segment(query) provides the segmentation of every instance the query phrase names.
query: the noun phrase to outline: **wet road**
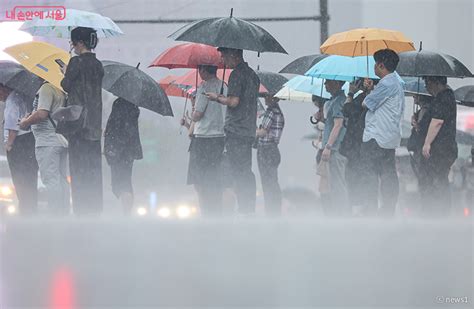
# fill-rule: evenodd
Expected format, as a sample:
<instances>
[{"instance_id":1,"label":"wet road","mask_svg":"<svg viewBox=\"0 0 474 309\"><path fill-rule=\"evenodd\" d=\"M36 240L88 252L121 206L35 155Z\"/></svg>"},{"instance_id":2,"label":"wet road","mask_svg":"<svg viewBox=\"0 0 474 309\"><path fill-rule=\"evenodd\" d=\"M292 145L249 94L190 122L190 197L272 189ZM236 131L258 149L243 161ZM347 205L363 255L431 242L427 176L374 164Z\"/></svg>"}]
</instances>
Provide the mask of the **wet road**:
<instances>
[{"instance_id":1,"label":"wet road","mask_svg":"<svg viewBox=\"0 0 474 309\"><path fill-rule=\"evenodd\" d=\"M277 307L284 308L322 306L355 307L441 307L451 301L458 301L456 308L471 308L473 299L473 224L467 221L395 221L299 219L271 221L260 219L209 221L167 221L114 218L88 219L67 218L62 220L26 220L10 219L2 223L1 236L1 302L5 308L123 308L176 307Z\"/></svg>"}]
</instances>

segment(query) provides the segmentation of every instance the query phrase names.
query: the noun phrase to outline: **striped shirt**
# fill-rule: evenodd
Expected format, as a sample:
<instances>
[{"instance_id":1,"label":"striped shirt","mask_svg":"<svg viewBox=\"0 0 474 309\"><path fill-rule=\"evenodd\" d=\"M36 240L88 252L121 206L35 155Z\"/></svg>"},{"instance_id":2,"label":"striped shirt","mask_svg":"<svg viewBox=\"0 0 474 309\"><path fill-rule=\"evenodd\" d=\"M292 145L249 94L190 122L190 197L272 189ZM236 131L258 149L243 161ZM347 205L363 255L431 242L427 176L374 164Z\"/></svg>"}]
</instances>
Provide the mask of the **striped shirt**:
<instances>
[{"instance_id":1,"label":"striped shirt","mask_svg":"<svg viewBox=\"0 0 474 309\"><path fill-rule=\"evenodd\" d=\"M263 116L263 119L261 124L261 128L266 130L267 134L264 136L259 138L259 145L278 144L280 140L284 127L285 123L284 116L281 111L278 105L274 106L268 107Z\"/></svg>"}]
</instances>

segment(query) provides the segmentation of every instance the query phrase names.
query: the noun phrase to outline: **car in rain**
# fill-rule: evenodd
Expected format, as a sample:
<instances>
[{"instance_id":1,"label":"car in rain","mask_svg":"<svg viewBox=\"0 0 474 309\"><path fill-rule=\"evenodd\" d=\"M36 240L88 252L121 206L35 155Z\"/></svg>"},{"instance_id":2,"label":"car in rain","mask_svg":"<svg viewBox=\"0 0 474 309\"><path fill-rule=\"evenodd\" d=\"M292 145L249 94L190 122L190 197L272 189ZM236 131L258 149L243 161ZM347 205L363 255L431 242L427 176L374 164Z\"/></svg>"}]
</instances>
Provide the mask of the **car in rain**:
<instances>
[{"instance_id":1,"label":"car in rain","mask_svg":"<svg viewBox=\"0 0 474 309\"><path fill-rule=\"evenodd\" d=\"M7 159L6 156L0 156L0 217L8 215L13 215L17 213L18 209L18 201L16 197L16 193L11 177Z\"/></svg>"}]
</instances>

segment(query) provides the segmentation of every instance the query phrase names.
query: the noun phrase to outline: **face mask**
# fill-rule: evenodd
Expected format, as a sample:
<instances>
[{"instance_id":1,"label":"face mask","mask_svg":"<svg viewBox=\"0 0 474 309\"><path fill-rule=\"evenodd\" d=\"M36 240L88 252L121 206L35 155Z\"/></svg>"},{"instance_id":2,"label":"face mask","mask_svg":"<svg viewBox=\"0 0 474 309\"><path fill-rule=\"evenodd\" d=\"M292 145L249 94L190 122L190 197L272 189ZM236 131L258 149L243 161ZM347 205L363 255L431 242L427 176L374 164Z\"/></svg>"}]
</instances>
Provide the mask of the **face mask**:
<instances>
[{"instance_id":1,"label":"face mask","mask_svg":"<svg viewBox=\"0 0 474 309\"><path fill-rule=\"evenodd\" d=\"M70 57L79 56L75 51L74 47L71 47L70 52L69 50Z\"/></svg>"}]
</instances>

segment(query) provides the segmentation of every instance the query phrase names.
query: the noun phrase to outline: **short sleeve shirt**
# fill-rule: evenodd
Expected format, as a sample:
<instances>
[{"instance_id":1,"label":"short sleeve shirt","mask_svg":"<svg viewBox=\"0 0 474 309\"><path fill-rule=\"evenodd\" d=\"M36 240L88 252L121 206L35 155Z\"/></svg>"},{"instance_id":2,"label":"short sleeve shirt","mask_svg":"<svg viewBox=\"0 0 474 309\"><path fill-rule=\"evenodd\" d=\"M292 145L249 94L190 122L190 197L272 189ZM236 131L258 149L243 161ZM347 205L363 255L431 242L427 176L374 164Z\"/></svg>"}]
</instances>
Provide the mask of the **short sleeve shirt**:
<instances>
[{"instance_id":1,"label":"short sleeve shirt","mask_svg":"<svg viewBox=\"0 0 474 309\"><path fill-rule=\"evenodd\" d=\"M427 117L423 117L423 124L420 130L425 138L432 118L436 119L443 120L443 124L432 144L432 151L447 151L456 147L456 131L457 109L454 93L452 89L449 88L438 93L437 95L428 107Z\"/></svg>"},{"instance_id":2,"label":"short sleeve shirt","mask_svg":"<svg viewBox=\"0 0 474 309\"><path fill-rule=\"evenodd\" d=\"M245 137L255 137L257 116L258 92L260 81L256 73L249 67L247 63L242 62L234 69L229 78L228 92L227 96L239 97L239 104L235 107L227 107L225 123L225 132Z\"/></svg>"},{"instance_id":3,"label":"short sleeve shirt","mask_svg":"<svg viewBox=\"0 0 474 309\"><path fill-rule=\"evenodd\" d=\"M194 135L197 137L215 137L224 136L224 115L225 107L217 102L211 101L203 94L207 92L219 93L222 86L222 81L217 78L210 79L212 80L204 81L198 89L196 99L195 110L204 114L201 119L194 124ZM227 88L224 84L224 96L227 92Z\"/></svg>"},{"instance_id":4,"label":"short sleeve shirt","mask_svg":"<svg viewBox=\"0 0 474 309\"><path fill-rule=\"evenodd\" d=\"M324 130L322 144L323 142L323 147L327 144L330 135L335 123L335 119L339 118L343 119L344 117L343 113L343 109L346 98L343 90L342 90L325 103L324 108L327 113L326 118ZM344 137L345 133L345 129L346 128L342 127L336 140L332 146L333 149L337 150L339 147Z\"/></svg>"},{"instance_id":5,"label":"short sleeve shirt","mask_svg":"<svg viewBox=\"0 0 474 309\"><path fill-rule=\"evenodd\" d=\"M52 146L67 147L67 140L61 135L56 133L55 128L52 122L53 120L48 117L40 122L31 126L35 138L36 144L35 142L36 147L43 147ZM64 106L65 100L65 94L61 91L48 83L42 85L37 94L37 101L35 98L34 111L41 110L47 111L50 115L56 111L60 107Z\"/></svg>"},{"instance_id":6,"label":"short sleeve shirt","mask_svg":"<svg viewBox=\"0 0 474 309\"><path fill-rule=\"evenodd\" d=\"M19 125L19 121L23 118L28 114L28 110L27 106L31 104L25 97L16 91L12 91L9 95L5 101L4 118L4 142L6 143L8 139L8 134L9 130L18 132L18 135L29 133L29 131L20 130Z\"/></svg>"}]
</instances>

